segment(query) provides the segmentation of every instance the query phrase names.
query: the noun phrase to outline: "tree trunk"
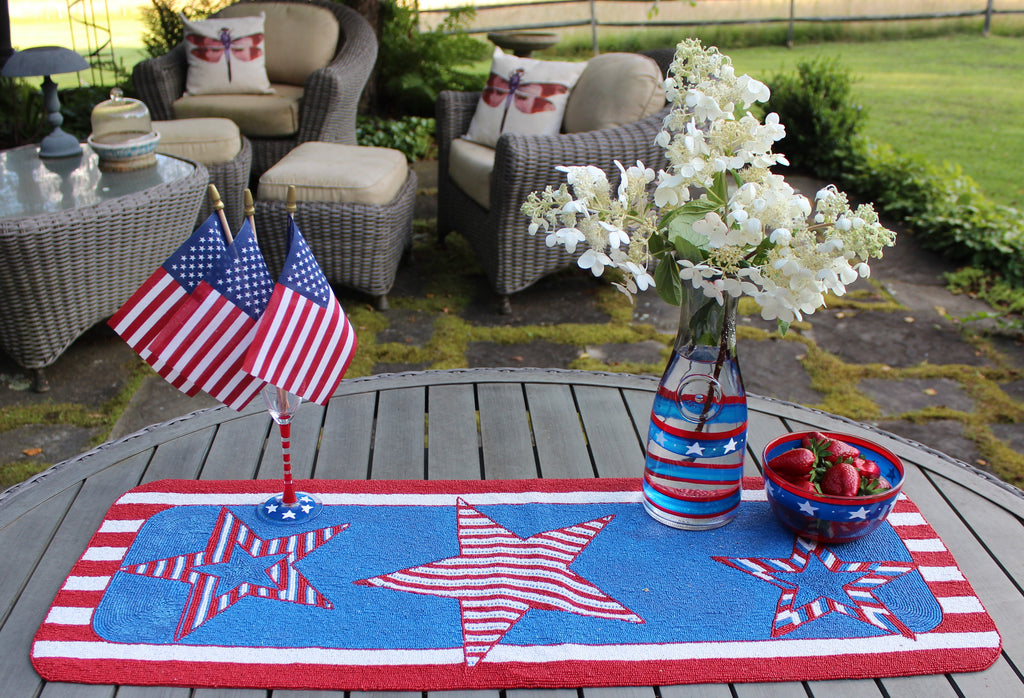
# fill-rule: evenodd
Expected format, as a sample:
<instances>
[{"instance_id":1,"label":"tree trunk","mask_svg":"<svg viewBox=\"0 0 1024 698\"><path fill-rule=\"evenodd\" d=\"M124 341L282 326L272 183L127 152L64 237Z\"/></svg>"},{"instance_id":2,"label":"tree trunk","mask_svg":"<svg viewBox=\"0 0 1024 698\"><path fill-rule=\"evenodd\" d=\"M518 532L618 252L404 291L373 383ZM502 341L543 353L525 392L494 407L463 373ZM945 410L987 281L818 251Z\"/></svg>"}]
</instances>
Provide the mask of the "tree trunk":
<instances>
[{"instance_id":1,"label":"tree trunk","mask_svg":"<svg viewBox=\"0 0 1024 698\"><path fill-rule=\"evenodd\" d=\"M373 29L379 44L382 30L380 0L345 0L345 4L361 14L369 23ZM375 65L368 80L360 99L359 108L359 113L376 113L378 100L377 80L378 72L377 66Z\"/></svg>"}]
</instances>

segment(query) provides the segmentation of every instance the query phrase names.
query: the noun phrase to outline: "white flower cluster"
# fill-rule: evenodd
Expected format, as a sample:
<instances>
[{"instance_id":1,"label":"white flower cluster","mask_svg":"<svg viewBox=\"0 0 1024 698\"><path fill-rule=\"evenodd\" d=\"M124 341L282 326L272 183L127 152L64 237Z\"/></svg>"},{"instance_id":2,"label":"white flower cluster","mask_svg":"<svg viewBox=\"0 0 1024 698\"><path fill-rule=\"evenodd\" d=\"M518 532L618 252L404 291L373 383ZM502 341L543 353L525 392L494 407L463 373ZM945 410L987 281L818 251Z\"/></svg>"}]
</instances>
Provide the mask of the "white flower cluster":
<instances>
[{"instance_id":1,"label":"white flower cluster","mask_svg":"<svg viewBox=\"0 0 1024 698\"><path fill-rule=\"evenodd\" d=\"M595 167L558 167L566 173L566 185L531 194L522 210L531 220L529 234L545 231L547 246L561 245L571 254L584 245L577 264L599 277L608 266L621 270L624 282L616 285L629 296L656 284L649 270L655 262L677 268L679 276L658 274L658 291L668 301L679 297L663 286L686 282L723 302L725 296L749 295L760 305L762 317L789 323L823 306L827 292L842 296L848 284L871 273L866 261L894 243L895 235L881 225L869 204L852 211L845 196L830 185L818 193L814 205L768 168L788 164L783 155L772 152L773 144L786 136L777 114L769 113L762 123L747 110L755 103L769 100L768 87L746 75L736 76L728 57L689 38L679 44L664 88L671 107L656 142L665 149L669 169L656 173L639 162L627 168L618 163L621 181L614 194L605 172Z\"/></svg>"}]
</instances>

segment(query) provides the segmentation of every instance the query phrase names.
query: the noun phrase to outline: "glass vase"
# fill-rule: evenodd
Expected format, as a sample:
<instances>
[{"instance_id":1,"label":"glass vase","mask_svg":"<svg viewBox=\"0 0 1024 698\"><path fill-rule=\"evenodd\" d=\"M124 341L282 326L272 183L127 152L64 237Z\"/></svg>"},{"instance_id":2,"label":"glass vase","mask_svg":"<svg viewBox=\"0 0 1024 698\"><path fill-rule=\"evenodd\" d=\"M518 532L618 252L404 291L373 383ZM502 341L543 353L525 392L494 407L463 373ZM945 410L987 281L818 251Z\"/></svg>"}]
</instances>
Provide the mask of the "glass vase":
<instances>
[{"instance_id":1,"label":"glass vase","mask_svg":"<svg viewBox=\"0 0 1024 698\"><path fill-rule=\"evenodd\" d=\"M724 525L736 516L740 502L747 423L746 398L736 351L736 323L737 299L725 294L723 303L688 284L684 284L679 326L673 353L659 385L654 401L650 421L643 481L644 507L653 518L672 527L691 530L711 529Z\"/></svg>"}]
</instances>

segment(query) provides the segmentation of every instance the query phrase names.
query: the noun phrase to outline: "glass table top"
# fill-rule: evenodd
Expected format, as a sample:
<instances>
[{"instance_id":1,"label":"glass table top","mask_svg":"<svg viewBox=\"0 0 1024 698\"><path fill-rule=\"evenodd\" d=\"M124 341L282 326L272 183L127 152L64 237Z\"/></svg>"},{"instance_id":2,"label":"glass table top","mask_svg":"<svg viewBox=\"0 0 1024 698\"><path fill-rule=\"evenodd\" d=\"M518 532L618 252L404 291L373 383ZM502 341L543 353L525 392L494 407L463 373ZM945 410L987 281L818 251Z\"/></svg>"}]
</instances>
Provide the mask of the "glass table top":
<instances>
[{"instance_id":1,"label":"glass table top","mask_svg":"<svg viewBox=\"0 0 1024 698\"><path fill-rule=\"evenodd\" d=\"M42 159L38 157L38 146L26 146L0 152L0 218L23 218L69 210L95 205L189 176L196 169L192 163L175 158L156 154L156 165L125 172L104 172L99 169L98 156L84 143L81 156Z\"/></svg>"}]
</instances>

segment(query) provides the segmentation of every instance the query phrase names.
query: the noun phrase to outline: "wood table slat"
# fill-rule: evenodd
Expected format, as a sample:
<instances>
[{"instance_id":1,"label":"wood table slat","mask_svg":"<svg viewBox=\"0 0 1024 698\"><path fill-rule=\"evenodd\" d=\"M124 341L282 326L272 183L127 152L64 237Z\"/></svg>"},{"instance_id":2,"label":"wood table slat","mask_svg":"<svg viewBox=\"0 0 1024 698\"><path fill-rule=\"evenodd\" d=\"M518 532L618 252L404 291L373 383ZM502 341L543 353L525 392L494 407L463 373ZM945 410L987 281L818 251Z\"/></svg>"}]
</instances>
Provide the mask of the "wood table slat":
<instances>
[{"instance_id":1,"label":"wood table slat","mask_svg":"<svg viewBox=\"0 0 1024 698\"><path fill-rule=\"evenodd\" d=\"M106 468L88 479L71 502L61 523L0 631L0 647L13 649L0 652L0 673L3 689L11 696L34 696L44 683L30 664L29 653L32 639L43 620L54 598L74 564L85 549L93 534L98 528L111 504L127 489L137 484L149 459L144 454L132 457L119 468Z\"/></svg>"},{"instance_id":2,"label":"wood table slat","mask_svg":"<svg viewBox=\"0 0 1024 698\"><path fill-rule=\"evenodd\" d=\"M110 686L94 685L84 687L77 685L62 683L47 683L39 695L39 698L63 698L69 696L74 696L77 698L114 698L115 694L115 688Z\"/></svg>"},{"instance_id":3,"label":"wood table slat","mask_svg":"<svg viewBox=\"0 0 1024 698\"><path fill-rule=\"evenodd\" d=\"M592 386L578 386L574 390L595 467L600 477L639 477L644 471L644 447L642 437L637 433L625 401L614 396L608 399L604 389Z\"/></svg>"},{"instance_id":4,"label":"wood table slat","mask_svg":"<svg viewBox=\"0 0 1024 698\"><path fill-rule=\"evenodd\" d=\"M65 511L73 501L79 488L65 488L49 501L46 507L37 507L0 529L0 548L3 552L4 558L0 574L0 627L1 629L14 604L39 561L45 552L62 519L53 516L49 508Z\"/></svg>"},{"instance_id":5,"label":"wood table slat","mask_svg":"<svg viewBox=\"0 0 1024 698\"><path fill-rule=\"evenodd\" d=\"M428 389L428 450L427 473L430 480L459 479L478 479L482 476L479 450L480 438L477 424L475 391L472 385L456 385L452 386L436 386Z\"/></svg>"},{"instance_id":6,"label":"wood table slat","mask_svg":"<svg viewBox=\"0 0 1024 698\"><path fill-rule=\"evenodd\" d=\"M255 477L271 424L271 420L266 411L252 413L244 417L232 418L219 425L200 475L201 480L211 480L241 478L250 479Z\"/></svg>"},{"instance_id":7,"label":"wood table slat","mask_svg":"<svg viewBox=\"0 0 1024 698\"><path fill-rule=\"evenodd\" d=\"M807 698L807 692L803 684L799 682L767 682L763 683L738 683L733 685L736 698ZM770 663L766 663L766 670L771 671Z\"/></svg>"},{"instance_id":8,"label":"wood table slat","mask_svg":"<svg viewBox=\"0 0 1024 698\"><path fill-rule=\"evenodd\" d=\"M374 444L374 454L371 473L374 480L392 479L423 479L425 464L424 451L426 436L425 430L426 412L426 390L420 387L384 391L378 395Z\"/></svg>"},{"instance_id":9,"label":"wood table slat","mask_svg":"<svg viewBox=\"0 0 1024 698\"><path fill-rule=\"evenodd\" d=\"M317 479L365 479L370 469L370 457L373 440L376 399L375 394L361 394L335 398L329 401L314 473Z\"/></svg>"},{"instance_id":10,"label":"wood table slat","mask_svg":"<svg viewBox=\"0 0 1024 698\"><path fill-rule=\"evenodd\" d=\"M518 384L482 383L477 386L477 395L485 476L487 480L502 479L520 479L537 477L537 467L531 431L522 386Z\"/></svg>"},{"instance_id":11,"label":"wood table slat","mask_svg":"<svg viewBox=\"0 0 1024 698\"><path fill-rule=\"evenodd\" d=\"M542 477L591 478L595 476L593 464L588 454L586 437L580 425L577 409L571 388L563 385L528 384L524 387Z\"/></svg>"},{"instance_id":12,"label":"wood table slat","mask_svg":"<svg viewBox=\"0 0 1024 698\"><path fill-rule=\"evenodd\" d=\"M142 482L147 483L162 479L195 479L201 470L216 429L215 427L209 427L196 433L194 438L180 437L156 447L143 476Z\"/></svg>"}]
</instances>

